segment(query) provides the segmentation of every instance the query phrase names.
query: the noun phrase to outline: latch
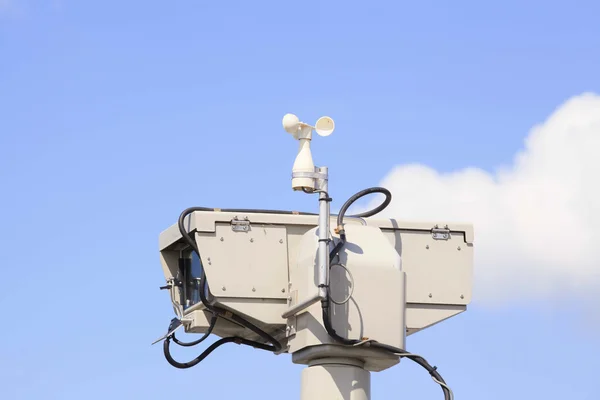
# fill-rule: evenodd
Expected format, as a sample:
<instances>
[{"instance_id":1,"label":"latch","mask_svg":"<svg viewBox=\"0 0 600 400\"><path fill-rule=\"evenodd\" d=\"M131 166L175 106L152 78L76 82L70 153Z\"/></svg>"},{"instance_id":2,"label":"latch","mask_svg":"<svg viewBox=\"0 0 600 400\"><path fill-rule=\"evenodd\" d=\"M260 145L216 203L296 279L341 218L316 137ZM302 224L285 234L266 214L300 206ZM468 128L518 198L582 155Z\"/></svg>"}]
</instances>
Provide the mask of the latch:
<instances>
[{"instance_id":1,"label":"latch","mask_svg":"<svg viewBox=\"0 0 600 400\"><path fill-rule=\"evenodd\" d=\"M292 336L296 335L296 324L297 320L296 316L292 316L294 317L289 318L286 328L286 337L288 338Z\"/></svg>"},{"instance_id":2,"label":"latch","mask_svg":"<svg viewBox=\"0 0 600 400\"><path fill-rule=\"evenodd\" d=\"M239 219L236 215L231 221L231 225L232 231L237 232L248 232L250 229L250 222L247 216L243 219Z\"/></svg>"},{"instance_id":3,"label":"latch","mask_svg":"<svg viewBox=\"0 0 600 400\"><path fill-rule=\"evenodd\" d=\"M450 231L447 224L444 228L439 228L439 226L435 224L435 227L431 229L432 234L432 238L435 240L448 240L450 237Z\"/></svg>"}]
</instances>

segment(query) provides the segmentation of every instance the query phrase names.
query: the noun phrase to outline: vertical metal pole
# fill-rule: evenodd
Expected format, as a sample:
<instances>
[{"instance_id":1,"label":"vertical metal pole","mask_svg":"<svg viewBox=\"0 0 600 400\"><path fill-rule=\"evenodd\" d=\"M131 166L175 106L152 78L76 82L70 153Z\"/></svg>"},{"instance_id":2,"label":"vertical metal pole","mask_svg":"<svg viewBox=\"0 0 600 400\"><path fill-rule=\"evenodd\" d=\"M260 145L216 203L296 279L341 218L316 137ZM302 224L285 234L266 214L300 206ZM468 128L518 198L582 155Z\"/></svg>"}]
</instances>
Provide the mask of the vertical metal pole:
<instances>
[{"instance_id":1,"label":"vertical metal pole","mask_svg":"<svg viewBox=\"0 0 600 400\"><path fill-rule=\"evenodd\" d=\"M331 358L329 359L315 360L307 367L302 371L301 390L300 400L370 400L371 397L370 372L363 369L359 362L351 360Z\"/></svg>"},{"instance_id":2,"label":"vertical metal pole","mask_svg":"<svg viewBox=\"0 0 600 400\"><path fill-rule=\"evenodd\" d=\"M318 274L319 296L322 299L326 299L328 295L327 287L329 280L329 248L328 244L330 228L330 209L328 189L328 167L318 167L318 172L324 175L321 184L317 185L320 191L319 196L319 231L318 235L319 239L318 256Z\"/></svg>"}]
</instances>

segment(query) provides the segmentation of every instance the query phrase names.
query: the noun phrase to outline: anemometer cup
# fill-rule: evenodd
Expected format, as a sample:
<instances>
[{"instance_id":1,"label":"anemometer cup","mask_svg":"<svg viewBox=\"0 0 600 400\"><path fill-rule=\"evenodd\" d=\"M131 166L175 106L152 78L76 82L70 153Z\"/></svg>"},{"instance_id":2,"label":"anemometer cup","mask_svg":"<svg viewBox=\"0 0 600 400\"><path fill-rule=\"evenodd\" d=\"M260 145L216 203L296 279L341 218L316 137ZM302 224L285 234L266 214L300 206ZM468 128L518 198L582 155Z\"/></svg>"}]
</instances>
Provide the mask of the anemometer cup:
<instances>
[{"instance_id":1,"label":"anemometer cup","mask_svg":"<svg viewBox=\"0 0 600 400\"><path fill-rule=\"evenodd\" d=\"M315 130L319 136L325 137L329 136L333 132L335 128L335 124L332 118L326 116L318 119L315 125L314 131Z\"/></svg>"}]
</instances>

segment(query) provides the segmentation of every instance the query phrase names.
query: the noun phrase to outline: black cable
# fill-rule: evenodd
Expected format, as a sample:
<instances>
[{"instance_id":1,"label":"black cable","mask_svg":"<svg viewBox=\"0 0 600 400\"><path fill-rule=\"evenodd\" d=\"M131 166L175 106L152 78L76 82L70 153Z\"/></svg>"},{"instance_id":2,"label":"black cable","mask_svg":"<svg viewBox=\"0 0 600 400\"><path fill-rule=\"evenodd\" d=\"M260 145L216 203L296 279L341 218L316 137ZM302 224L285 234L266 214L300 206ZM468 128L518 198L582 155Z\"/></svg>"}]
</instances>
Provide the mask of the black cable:
<instances>
[{"instance_id":1,"label":"black cable","mask_svg":"<svg viewBox=\"0 0 600 400\"><path fill-rule=\"evenodd\" d=\"M352 196L345 202L337 216L337 220L338 226L341 226L346 212L351 205L359 199L367 195L374 193L380 193L384 194L386 198L382 204L375 208L364 212L359 214L352 215L352 217L363 218L370 217L377 214L385 209L390 203L392 199L391 191L381 187L371 187L358 192Z\"/></svg>"},{"instance_id":2,"label":"black cable","mask_svg":"<svg viewBox=\"0 0 600 400\"><path fill-rule=\"evenodd\" d=\"M190 347L195 346L199 344L204 341L207 337L209 337L213 330L216 324L218 318L216 314L213 314L213 315L210 322L209 328L201 338L192 342L183 342L178 340L175 335L175 332L172 333L171 337L176 344L183 347Z\"/></svg>"},{"instance_id":3,"label":"black cable","mask_svg":"<svg viewBox=\"0 0 600 400\"><path fill-rule=\"evenodd\" d=\"M440 385L444 394L444 399L449 400L452 398L451 394L448 388L445 386L446 382L439 373L436 368L431 366L423 357L410 353L405 350L381 343L373 341L367 341L363 346L367 347L371 347L379 349L396 354L403 358L408 358L422 367L435 379L440 382L444 385Z\"/></svg>"},{"instance_id":4,"label":"black cable","mask_svg":"<svg viewBox=\"0 0 600 400\"><path fill-rule=\"evenodd\" d=\"M174 367L181 369L191 368L201 362L211 353L220 346L224 344L233 342L238 344L242 344L264 350L271 351L272 346L267 345L241 338L237 337L227 337L218 340L212 344L203 352L199 356L188 362L181 363L174 360L170 353L170 338L165 339L163 343L163 349L164 355L168 362Z\"/></svg>"},{"instance_id":5,"label":"black cable","mask_svg":"<svg viewBox=\"0 0 600 400\"><path fill-rule=\"evenodd\" d=\"M402 357L410 359L427 370L431 376L441 383L447 384L437 370L433 367L423 358L399 348L373 341L368 341L360 345L361 346L375 348L396 354ZM330 336L336 341L344 345L355 346L362 342L362 340L348 339L338 335L331 325L331 317L329 313L329 301L322 301L324 327ZM451 400L451 395L448 389L442 385L440 385L444 393L445 400Z\"/></svg>"},{"instance_id":6,"label":"black cable","mask_svg":"<svg viewBox=\"0 0 600 400\"><path fill-rule=\"evenodd\" d=\"M390 203L392 199L391 191L381 187L372 187L358 192L352 196L344 203L337 216L337 231L340 236L340 240L330 253L330 263L334 259L346 242L346 238L345 231L343 227L343 220L347 211L352 204L364 196L374 193L380 193L384 194L386 198L382 204L375 208L359 214L353 215L351 217L363 218L370 217L377 214L386 208Z\"/></svg>"},{"instance_id":7,"label":"black cable","mask_svg":"<svg viewBox=\"0 0 600 400\"><path fill-rule=\"evenodd\" d=\"M330 313L330 306L329 297L321 302L323 319L324 326L328 334L336 341L342 344L347 345L354 345L358 344L361 340L349 339L345 338L337 334L333 327L331 323L332 319Z\"/></svg>"},{"instance_id":8,"label":"black cable","mask_svg":"<svg viewBox=\"0 0 600 400\"><path fill-rule=\"evenodd\" d=\"M279 341L249 321L232 312L213 305L209 303L205 293L207 286L206 275L204 269L202 269L200 280L200 297L202 302L206 309L221 317L228 319L252 331L258 335L264 340L272 344L272 346L268 346L263 349L274 352L280 351L283 347ZM183 211L180 215L178 222L179 230L184 240L196 253L200 261L201 259L200 253L196 243L189 235L184 225L185 217L195 211L215 211L213 209L202 207L192 207ZM254 346L260 348L265 345L258 342L248 341ZM250 210L220 210L226 212L230 211L237 212L254 212ZM261 211L261 212L276 213L283 213L283 211L269 210ZM293 212L287 212L291 214Z\"/></svg>"}]
</instances>

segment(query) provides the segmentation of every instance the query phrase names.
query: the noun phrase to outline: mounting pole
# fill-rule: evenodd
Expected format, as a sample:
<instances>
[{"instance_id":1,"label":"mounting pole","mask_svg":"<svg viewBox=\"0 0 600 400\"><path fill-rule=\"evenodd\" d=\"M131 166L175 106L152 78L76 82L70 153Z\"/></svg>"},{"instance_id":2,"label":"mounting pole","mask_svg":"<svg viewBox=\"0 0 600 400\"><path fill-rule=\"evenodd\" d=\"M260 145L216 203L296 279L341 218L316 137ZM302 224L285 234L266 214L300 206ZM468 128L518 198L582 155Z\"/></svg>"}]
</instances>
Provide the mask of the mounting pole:
<instances>
[{"instance_id":1,"label":"mounting pole","mask_svg":"<svg viewBox=\"0 0 600 400\"><path fill-rule=\"evenodd\" d=\"M300 400L370 400L370 372L364 369L362 362L353 359L339 358L314 359L302 372L301 391Z\"/></svg>"},{"instance_id":2,"label":"mounting pole","mask_svg":"<svg viewBox=\"0 0 600 400\"><path fill-rule=\"evenodd\" d=\"M329 273L330 263L329 256L330 230L330 199L328 191L328 167L315 167L309 147L313 128L321 136L328 136L334 131L334 121L328 117L323 117L318 120L315 127L300 122L296 115L286 114L283 120L283 125L286 131L300 141L300 147L292 171L292 186L294 190L302 190L308 193L319 193L318 241L317 266L317 293L299 302L283 313L283 318L289 318L304 310L319 301L327 301L329 296ZM365 370L363 362L352 358L322 357L311 361L302 373L301 392L301 400L370 400L370 372Z\"/></svg>"},{"instance_id":3,"label":"mounting pole","mask_svg":"<svg viewBox=\"0 0 600 400\"><path fill-rule=\"evenodd\" d=\"M317 167L316 170L323 177L317 180L316 185L319 191L319 230L318 235L319 239L318 256L319 267L318 274L318 291L320 300L326 300L328 295L329 273L329 255L330 211L330 201L328 191L328 167Z\"/></svg>"},{"instance_id":4,"label":"mounting pole","mask_svg":"<svg viewBox=\"0 0 600 400\"><path fill-rule=\"evenodd\" d=\"M326 357L312 360L302 372L301 389L301 400L370 400L370 372L365 370L363 362L352 358ZM319 241L318 254L318 295L315 300L326 300L329 295L329 279L330 203L328 188L328 167L318 167L314 169L317 176L315 186L319 192L319 211L318 234Z\"/></svg>"}]
</instances>

